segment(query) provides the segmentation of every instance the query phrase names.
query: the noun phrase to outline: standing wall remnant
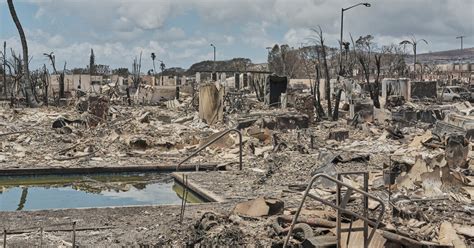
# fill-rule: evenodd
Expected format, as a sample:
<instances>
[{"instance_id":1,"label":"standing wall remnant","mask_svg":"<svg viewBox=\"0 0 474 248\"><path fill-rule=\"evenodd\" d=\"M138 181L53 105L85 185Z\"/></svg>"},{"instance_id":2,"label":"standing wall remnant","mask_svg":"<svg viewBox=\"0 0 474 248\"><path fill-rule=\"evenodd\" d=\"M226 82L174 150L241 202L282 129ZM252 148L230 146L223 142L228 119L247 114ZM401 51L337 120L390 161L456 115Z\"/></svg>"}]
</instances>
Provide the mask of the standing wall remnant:
<instances>
[{"instance_id":1,"label":"standing wall remnant","mask_svg":"<svg viewBox=\"0 0 474 248\"><path fill-rule=\"evenodd\" d=\"M221 86L219 90L213 82L208 84L204 84L200 86L199 93L199 118L206 123L210 125L223 120L223 110L224 88Z\"/></svg>"},{"instance_id":2,"label":"standing wall remnant","mask_svg":"<svg viewBox=\"0 0 474 248\"><path fill-rule=\"evenodd\" d=\"M386 100L390 96L403 96L406 102L410 100L410 96L409 83L408 79L396 79L386 78L382 80L382 98Z\"/></svg>"},{"instance_id":3,"label":"standing wall remnant","mask_svg":"<svg viewBox=\"0 0 474 248\"><path fill-rule=\"evenodd\" d=\"M265 104L270 105L274 105L279 103L280 101L281 94L286 92L288 84L288 80L287 77L280 77L275 75L271 75L267 77L265 85L265 95L264 100Z\"/></svg>"}]
</instances>

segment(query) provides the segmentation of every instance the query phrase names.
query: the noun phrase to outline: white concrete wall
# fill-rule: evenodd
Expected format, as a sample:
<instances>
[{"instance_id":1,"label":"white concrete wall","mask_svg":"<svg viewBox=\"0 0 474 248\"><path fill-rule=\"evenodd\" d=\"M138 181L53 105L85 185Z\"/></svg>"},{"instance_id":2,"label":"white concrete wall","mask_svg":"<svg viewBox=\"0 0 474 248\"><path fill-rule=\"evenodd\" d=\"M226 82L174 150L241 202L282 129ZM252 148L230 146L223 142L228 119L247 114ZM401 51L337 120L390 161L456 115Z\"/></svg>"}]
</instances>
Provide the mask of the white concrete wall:
<instances>
[{"instance_id":1,"label":"white concrete wall","mask_svg":"<svg viewBox=\"0 0 474 248\"><path fill-rule=\"evenodd\" d=\"M102 82L103 78L102 76L91 76L87 74L75 74L73 75L65 75L64 82L64 89L66 94L74 95L76 90L77 90L80 83L81 87L81 90L86 91L90 91L90 90L99 92L101 84L92 85L92 81L98 82ZM53 93L58 94L59 92L59 80L60 74L54 74L50 75L50 79L49 94Z\"/></svg>"}]
</instances>

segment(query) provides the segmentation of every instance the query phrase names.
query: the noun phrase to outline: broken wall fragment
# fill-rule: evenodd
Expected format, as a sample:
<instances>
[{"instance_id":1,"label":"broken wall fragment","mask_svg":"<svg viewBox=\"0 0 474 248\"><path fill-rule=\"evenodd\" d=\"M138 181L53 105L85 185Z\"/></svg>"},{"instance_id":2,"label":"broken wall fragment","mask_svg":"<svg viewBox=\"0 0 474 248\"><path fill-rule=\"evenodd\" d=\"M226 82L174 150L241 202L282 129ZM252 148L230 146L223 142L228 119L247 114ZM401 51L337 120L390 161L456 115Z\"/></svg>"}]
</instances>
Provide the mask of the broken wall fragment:
<instances>
[{"instance_id":1,"label":"broken wall fragment","mask_svg":"<svg viewBox=\"0 0 474 248\"><path fill-rule=\"evenodd\" d=\"M210 125L223 120L223 110L224 88L218 89L214 83L210 83L208 84L201 84L199 91L199 118L206 123Z\"/></svg>"}]
</instances>

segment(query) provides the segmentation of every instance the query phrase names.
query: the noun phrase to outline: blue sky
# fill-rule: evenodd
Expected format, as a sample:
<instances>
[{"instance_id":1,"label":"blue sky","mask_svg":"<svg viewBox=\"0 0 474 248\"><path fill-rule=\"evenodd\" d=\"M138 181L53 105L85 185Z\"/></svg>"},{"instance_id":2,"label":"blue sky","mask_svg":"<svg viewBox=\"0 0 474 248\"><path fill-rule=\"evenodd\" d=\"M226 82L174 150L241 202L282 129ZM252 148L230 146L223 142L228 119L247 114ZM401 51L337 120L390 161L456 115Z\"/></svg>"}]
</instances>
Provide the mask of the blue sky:
<instances>
[{"instance_id":1,"label":"blue sky","mask_svg":"<svg viewBox=\"0 0 474 248\"><path fill-rule=\"evenodd\" d=\"M180 67L187 68L195 62L213 59L211 43L217 46L217 60L237 57L248 57L254 62L265 62L267 52L265 48L276 43L286 43L296 47L309 42L308 38L312 35L310 28L320 25L324 31L327 44L337 47L339 36L341 7L347 7L359 2L351 0L136 0L19 0L15 1L17 12L28 37L33 68L49 63L42 54L54 51L59 69L66 60L69 68L84 67L88 64L90 49L94 49L97 63L108 64L114 67L130 67L134 58L143 52L143 67L145 71L152 67L150 52L156 52L158 59L164 60L168 67ZM453 49L459 48L459 41L454 38L462 34L467 36L464 43L464 47L474 47L474 0L371 0L372 7L368 8L361 6L345 12L344 21L344 34L347 41L350 33L355 37L368 34L372 34L379 45L387 45L398 42L414 34L419 38L428 39L429 45L420 45L419 51L423 52ZM0 41L6 40L8 46L19 52L21 47L16 29L11 19L5 0L0 1Z\"/></svg>"}]
</instances>

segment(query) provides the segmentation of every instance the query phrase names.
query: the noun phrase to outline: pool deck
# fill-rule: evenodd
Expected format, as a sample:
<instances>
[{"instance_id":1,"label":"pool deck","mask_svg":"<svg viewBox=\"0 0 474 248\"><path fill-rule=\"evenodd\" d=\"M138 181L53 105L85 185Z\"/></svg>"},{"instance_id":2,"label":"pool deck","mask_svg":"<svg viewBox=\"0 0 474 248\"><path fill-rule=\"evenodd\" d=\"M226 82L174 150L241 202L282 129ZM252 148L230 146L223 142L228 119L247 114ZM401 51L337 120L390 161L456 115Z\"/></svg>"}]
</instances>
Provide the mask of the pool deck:
<instances>
[{"instance_id":1,"label":"pool deck","mask_svg":"<svg viewBox=\"0 0 474 248\"><path fill-rule=\"evenodd\" d=\"M195 182L194 182L188 178L187 187L196 194L208 201L211 202L226 202L225 198L222 197L217 195L213 192L209 190L206 189L200 185ZM183 175L187 176L193 173L183 173L173 172L175 173L171 173L171 176L182 185L185 185L185 182L183 180Z\"/></svg>"},{"instance_id":2,"label":"pool deck","mask_svg":"<svg viewBox=\"0 0 474 248\"><path fill-rule=\"evenodd\" d=\"M203 213L211 211L229 211L232 207L232 203L215 203L187 204L184 216L183 223L179 223L181 206L176 205L137 206L92 208L63 209L34 211L0 212L0 233L5 229L14 234L7 234L7 244L14 244L18 247L30 247L40 245L39 228L30 230L34 227L44 226L43 243L44 247L72 246L72 225L58 226L53 224L76 222L76 245L83 247L97 247L103 245L107 247L116 247L144 245L156 245L170 247L184 247L183 239L187 237L188 229ZM3 248L3 237L0 242Z\"/></svg>"}]
</instances>

